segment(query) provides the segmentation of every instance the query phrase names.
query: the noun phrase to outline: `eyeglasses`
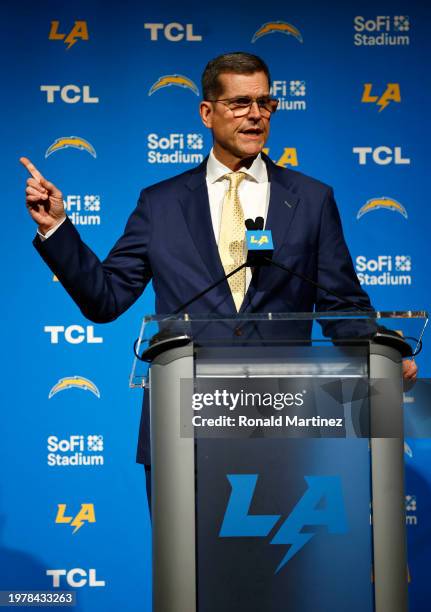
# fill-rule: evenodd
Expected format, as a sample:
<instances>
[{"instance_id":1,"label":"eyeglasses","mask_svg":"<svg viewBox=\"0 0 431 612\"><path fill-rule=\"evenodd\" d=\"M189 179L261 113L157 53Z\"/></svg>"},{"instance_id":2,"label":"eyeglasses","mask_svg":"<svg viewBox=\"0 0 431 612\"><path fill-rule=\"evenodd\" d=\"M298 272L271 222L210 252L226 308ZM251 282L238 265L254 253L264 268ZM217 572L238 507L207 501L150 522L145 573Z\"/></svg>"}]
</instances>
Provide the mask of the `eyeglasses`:
<instances>
[{"instance_id":1,"label":"eyeglasses","mask_svg":"<svg viewBox=\"0 0 431 612\"><path fill-rule=\"evenodd\" d=\"M278 99L268 96L262 96L258 98L253 98L249 96L239 96L241 97L213 100L207 100L211 102L220 102L229 108L233 113L234 117L241 117L247 115L250 111L252 105L255 101L258 106L260 114L266 118L276 111L278 104Z\"/></svg>"}]
</instances>

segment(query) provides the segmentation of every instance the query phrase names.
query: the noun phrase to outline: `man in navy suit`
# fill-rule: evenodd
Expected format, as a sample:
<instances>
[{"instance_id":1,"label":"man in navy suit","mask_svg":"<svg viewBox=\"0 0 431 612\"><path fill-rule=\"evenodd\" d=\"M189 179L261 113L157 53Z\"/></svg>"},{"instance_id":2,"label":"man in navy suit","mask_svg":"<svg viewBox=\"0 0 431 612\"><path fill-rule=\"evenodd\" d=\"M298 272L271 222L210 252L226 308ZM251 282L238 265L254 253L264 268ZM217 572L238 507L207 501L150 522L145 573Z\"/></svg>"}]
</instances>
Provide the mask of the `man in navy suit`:
<instances>
[{"instance_id":1,"label":"man in navy suit","mask_svg":"<svg viewBox=\"0 0 431 612\"><path fill-rule=\"evenodd\" d=\"M203 125L212 130L214 143L208 158L198 167L143 190L122 236L102 263L82 241L77 231L65 214L61 192L43 177L27 158L20 158L33 177L27 180L26 201L31 216L38 225L35 247L86 316L96 322L111 322L135 302L152 278L158 313L169 313L223 276L224 272L219 246L224 202L230 183L229 174L243 172L238 191L245 219L263 216L266 228L272 231L275 249L273 258L364 308L370 308L369 298L359 285L343 234L340 219L331 187L295 171L278 167L261 153L268 136L271 117L277 108L277 100L270 96L270 76L267 66L259 57L246 53L229 53L210 61L202 76L203 100L199 106ZM346 310L346 302L272 266L263 274L246 272L243 302L236 305L228 282L222 283L190 306L188 312L232 315L238 312L294 312ZM138 449L138 462L150 464L148 414L144 405ZM404 377L412 379L416 378L416 367L413 361L404 362Z\"/></svg>"}]
</instances>

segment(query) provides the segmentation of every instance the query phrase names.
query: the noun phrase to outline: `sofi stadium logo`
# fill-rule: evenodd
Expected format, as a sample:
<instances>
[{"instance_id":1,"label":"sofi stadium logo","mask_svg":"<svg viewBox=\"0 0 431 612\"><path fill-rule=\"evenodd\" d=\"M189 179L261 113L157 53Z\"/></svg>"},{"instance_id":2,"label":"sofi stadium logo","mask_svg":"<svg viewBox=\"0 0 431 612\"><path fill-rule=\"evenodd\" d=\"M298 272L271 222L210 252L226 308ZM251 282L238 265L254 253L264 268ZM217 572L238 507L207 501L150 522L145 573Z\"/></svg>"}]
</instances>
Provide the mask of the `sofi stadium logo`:
<instances>
[{"instance_id":1,"label":"sofi stadium logo","mask_svg":"<svg viewBox=\"0 0 431 612\"><path fill-rule=\"evenodd\" d=\"M273 96L278 98L279 103L277 109L279 111L302 111L306 110L306 84L304 80L273 80L270 92Z\"/></svg>"},{"instance_id":2,"label":"sofi stadium logo","mask_svg":"<svg viewBox=\"0 0 431 612\"><path fill-rule=\"evenodd\" d=\"M64 202L64 207L69 218L75 226L99 226L101 223L101 200L100 195L95 194L75 195L70 194L65 197Z\"/></svg>"},{"instance_id":3,"label":"sofi stadium logo","mask_svg":"<svg viewBox=\"0 0 431 612\"><path fill-rule=\"evenodd\" d=\"M269 541L269 545L284 545L288 548L275 571L277 573L317 534L312 531L313 526L319 529L323 526L332 534L345 534L348 530L340 477L334 476L306 476L307 490L287 517L279 523L283 515L275 514L250 514L250 508L254 496L258 478L258 474L231 474L227 476L232 489L219 534L219 538L264 538L272 536ZM305 527L307 532L302 532Z\"/></svg>"},{"instance_id":4,"label":"sofi stadium logo","mask_svg":"<svg viewBox=\"0 0 431 612\"><path fill-rule=\"evenodd\" d=\"M354 46L406 46L410 44L410 21L407 15L386 16L380 15L372 18L368 18L363 16L355 16L353 24L354 30Z\"/></svg>"},{"instance_id":5,"label":"sofi stadium logo","mask_svg":"<svg viewBox=\"0 0 431 612\"><path fill-rule=\"evenodd\" d=\"M405 498L406 523L407 526L418 526L417 508L417 502L416 495L406 495Z\"/></svg>"},{"instance_id":6,"label":"sofi stadium logo","mask_svg":"<svg viewBox=\"0 0 431 612\"><path fill-rule=\"evenodd\" d=\"M406 286L412 284L412 259L410 255L379 255L374 258L369 258L364 255L360 255L356 257L356 272L361 285L395 286L400 285Z\"/></svg>"},{"instance_id":7,"label":"sofi stadium logo","mask_svg":"<svg viewBox=\"0 0 431 612\"><path fill-rule=\"evenodd\" d=\"M60 438L54 435L50 435L47 439L47 451L48 449L47 462L48 466L53 467L95 467L104 465L104 442L103 435L97 434L84 435L82 434L74 434L66 438Z\"/></svg>"},{"instance_id":8,"label":"sofi stadium logo","mask_svg":"<svg viewBox=\"0 0 431 612\"><path fill-rule=\"evenodd\" d=\"M147 161L151 164L157 163L162 164L197 164L202 162L204 158L202 151L204 144L204 140L202 134L196 133L173 133L162 135L155 133L150 133L147 138Z\"/></svg>"}]
</instances>

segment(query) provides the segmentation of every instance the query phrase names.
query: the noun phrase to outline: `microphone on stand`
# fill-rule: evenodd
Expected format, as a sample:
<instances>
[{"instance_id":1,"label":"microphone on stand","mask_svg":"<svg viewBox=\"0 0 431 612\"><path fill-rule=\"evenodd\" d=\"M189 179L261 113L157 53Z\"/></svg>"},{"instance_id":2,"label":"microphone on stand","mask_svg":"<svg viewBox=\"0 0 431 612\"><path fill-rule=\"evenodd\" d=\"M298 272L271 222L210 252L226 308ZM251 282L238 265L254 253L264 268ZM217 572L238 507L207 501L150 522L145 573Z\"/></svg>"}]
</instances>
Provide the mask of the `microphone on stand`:
<instances>
[{"instance_id":1,"label":"microphone on stand","mask_svg":"<svg viewBox=\"0 0 431 612\"><path fill-rule=\"evenodd\" d=\"M251 231L256 230L256 231L263 230L264 225L264 221L263 217L258 216L254 221L252 218L245 219L245 223L247 230Z\"/></svg>"},{"instance_id":2,"label":"microphone on stand","mask_svg":"<svg viewBox=\"0 0 431 612\"><path fill-rule=\"evenodd\" d=\"M247 230L245 234L247 249L247 258L246 262L247 266L252 267L268 266L274 250L271 231L267 230L263 230L264 225L264 221L263 217L257 217L255 220L246 218L245 223Z\"/></svg>"}]
</instances>

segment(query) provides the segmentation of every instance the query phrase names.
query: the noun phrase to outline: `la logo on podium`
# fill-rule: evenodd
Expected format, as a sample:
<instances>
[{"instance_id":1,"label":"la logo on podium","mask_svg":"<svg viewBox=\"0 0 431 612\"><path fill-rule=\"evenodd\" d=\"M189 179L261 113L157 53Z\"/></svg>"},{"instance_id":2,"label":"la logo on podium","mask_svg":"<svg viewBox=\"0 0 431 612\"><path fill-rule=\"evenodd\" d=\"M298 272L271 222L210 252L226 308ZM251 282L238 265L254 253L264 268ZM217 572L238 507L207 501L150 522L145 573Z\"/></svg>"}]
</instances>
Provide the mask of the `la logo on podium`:
<instances>
[{"instance_id":1,"label":"la logo on podium","mask_svg":"<svg viewBox=\"0 0 431 612\"><path fill-rule=\"evenodd\" d=\"M337 476L304 476L308 487L304 494L276 532L270 544L282 544L290 546L287 552L277 568L275 574L279 572L295 554L299 552L304 546L316 534L308 532L303 533L302 528L313 526L325 526L330 534L343 534L347 532L348 528L341 483L341 478ZM258 515L249 513L259 474L230 474L226 475L231 485L232 489L220 531L219 537L267 537L283 515Z\"/></svg>"}]
</instances>

